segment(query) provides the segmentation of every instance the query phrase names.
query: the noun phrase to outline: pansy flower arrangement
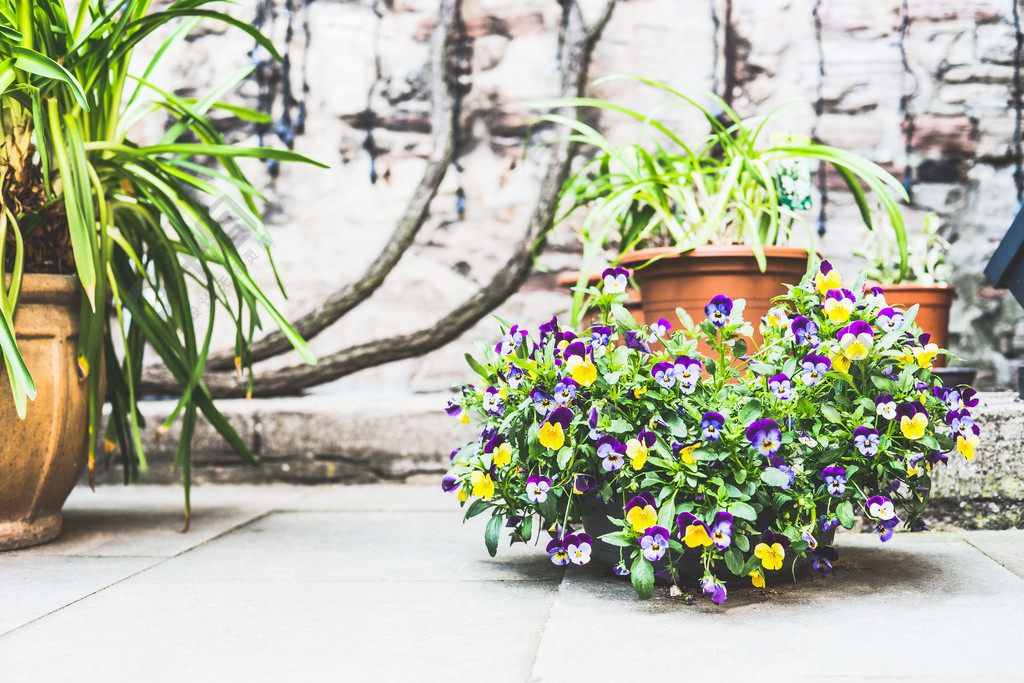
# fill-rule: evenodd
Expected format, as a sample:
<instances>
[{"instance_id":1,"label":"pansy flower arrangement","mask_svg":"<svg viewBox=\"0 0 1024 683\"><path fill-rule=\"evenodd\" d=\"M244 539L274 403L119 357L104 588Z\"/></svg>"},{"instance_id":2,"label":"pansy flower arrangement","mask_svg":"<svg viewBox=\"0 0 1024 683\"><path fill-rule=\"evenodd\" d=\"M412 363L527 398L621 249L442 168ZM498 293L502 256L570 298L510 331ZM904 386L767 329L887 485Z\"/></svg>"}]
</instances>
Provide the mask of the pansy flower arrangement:
<instances>
[{"instance_id":1,"label":"pansy flower arrangement","mask_svg":"<svg viewBox=\"0 0 1024 683\"><path fill-rule=\"evenodd\" d=\"M481 345L482 357L465 356L481 381L463 386L446 411L461 423L473 419L481 426L478 438L454 450L442 485L466 507L465 519L489 512L483 540L493 556L503 532L514 542L541 542L555 565L586 564L593 558L608 563L616 574L629 575L640 598L651 597L655 580L698 586L717 604L727 599L727 586L747 581L756 586L793 575L803 565L828 574L839 555L832 542L836 526L853 527L859 515L886 542L899 527L921 532L931 484L930 472L953 453L970 460L979 444L980 431L970 414L979 401L970 387L945 388L930 370L939 349L913 325L916 307L903 311L886 305L883 291L860 282L845 288L839 273L824 261L784 296L761 324L764 340L759 349L750 347L751 326L741 318L745 302L718 295L708 303L699 322L680 310L681 330L663 319L641 328L622 307L625 272L608 268L601 287L589 291L602 315L581 334L561 329L554 318L535 333L507 323L497 345Z\"/></svg>"}]
</instances>

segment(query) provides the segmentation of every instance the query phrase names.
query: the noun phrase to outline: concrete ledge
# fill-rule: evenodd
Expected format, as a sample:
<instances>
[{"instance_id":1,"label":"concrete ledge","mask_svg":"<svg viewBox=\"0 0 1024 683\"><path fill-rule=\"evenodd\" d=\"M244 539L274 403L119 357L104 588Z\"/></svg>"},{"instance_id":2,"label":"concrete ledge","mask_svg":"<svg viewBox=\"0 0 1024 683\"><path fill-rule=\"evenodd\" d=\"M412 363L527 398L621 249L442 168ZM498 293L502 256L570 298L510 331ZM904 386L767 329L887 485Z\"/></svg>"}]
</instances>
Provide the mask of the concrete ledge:
<instances>
[{"instance_id":1,"label":"concrete ledge","mask_svg":"<svg viewBox=\"0 0 1024 683\"><path fill-rule=\"evenodd\" d=\"M357 395L318 395L295 398L220 401L221 410L255 454L258 466L247 466L205 421L200 420L194 442L193 479L200 483L339 482L348 483L433 481L448 468L448 453L457 445L475 437L471 426L455 424L443 411L448 394ZM968 528L993 528L1024 527L1024 403L1011 392L979 393L980 404L973 412L984 438L972 462L952 454L947 467L938 467L933 480L934 518ZM139 478L146 483L170 483L180 481L180 473L171 470L181 426L177 425L155 443L156 430L173 408L173 401L155 401L142 404L147 425L143 433L150 470ZM115 453L110 469L97 473L98 482L119 484L124 477Z\"/></svg>"}]
</instances>

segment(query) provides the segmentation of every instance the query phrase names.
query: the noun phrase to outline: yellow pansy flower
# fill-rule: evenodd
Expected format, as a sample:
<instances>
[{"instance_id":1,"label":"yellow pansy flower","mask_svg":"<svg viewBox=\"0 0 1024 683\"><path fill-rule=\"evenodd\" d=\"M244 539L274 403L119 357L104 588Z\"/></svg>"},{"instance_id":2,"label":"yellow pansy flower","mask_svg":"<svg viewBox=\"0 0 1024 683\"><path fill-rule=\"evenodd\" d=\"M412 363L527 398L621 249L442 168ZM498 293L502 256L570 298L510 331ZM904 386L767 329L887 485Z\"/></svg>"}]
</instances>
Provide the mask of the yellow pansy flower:
<instances>
[{"instance_id":1,"label":"yellow pansy flower","mask_svg":"<svg viewBox=\"0 0 1024 683\"><path fill-rule=\"evenodd\" d=\"M538 434L538 439L541 444L547 448L557 450L561 449L565 441L565 437L560 423L545 422L541 427Z\"/></svg>"},{"instance_id":2,"label":"yellow pansy flower","mask_svg":"<svg viewBox=\"0 0 1024 683\"><path fill-rule=\"evenodd\" d=\"M710 546L713 542L709 534L706 526L702 524L691 524L686 527L683 540L687 547L694 548L700 546Z\"/></svg>"},{"instance_id":3,"label":"yellow pansy flower","mask_svg":"<svg viewBox=\"0 0 1024 683\"><path fill-rule=\"evenodd\" d=\"M682 462L686 464L692 464L696 462L692 455L695 450L701 447L702 443L698 441L690 445L684 447L679 451L679 455Z\"/></svg>"},{"instance_id":4,"label":"yellow pansy flower","mask_svg":"<svg viewBox=\"0 0 1024 683\"><path fill-rule=\"evenodd\" d=\"M648 391L647 386L640 386L635 388L633 392L636 399L638 399Z\"/></svg>"},{"instance_id":5,"label":"yellow pansy flower","mask_svg":"<svg viewBox=\"0 0 1024 683\"><path fill-rule=\"evenodd\" d=\"M632 527L635 532L641 533L648 528L657 524L657 513L653 506L649 505L641 507L637 505L629 509L626 515L626 520Z\"/></svg>"},{"instance_id":6,"label":"yellow pansy flower","mask_svg":"<svg viewBox=\"0 0 1024 683\"><path fill-rule=\"evenodd\" d=\"M494 484L489 475L483 472L476 471L471 474L470 480L472 487L472 495L484 499L488 499L494 495Z\"/></svg>"},{"instance_id":7,"label":"yellow pansy flower","mask_svg":"<svg viewBox=\"0 0 1024 683\"><path fill-rule=\"evenodd\" d=\"M905 415L902 416L900 422L900 428L903 435L907 438L912 440L916 440L923 437L928 423L927 413L919 412L912 417Z\"/></svg>"},{"instance_id":8,"label":"yellow pansy flower","mask_svg":"<svg viewBox=\"0 0 1024 683\"><path fill-rule=\"evenodd\" d=\"M649 449L647 445L639 440L635 438L627 441L627 447L626 452L627 456L631 459L631 463L634 470L640 470L645 464L649 454Z\"/></svg>"},{"instance_id":9,"label":"yellow pansy flower","mask_svg":"<svg viewBox=\"0 0 1024 683\"><path fill-rule=\"evenodd\" d=\"M759 570L754 570L747 575L751 577L752 586L759 588L765 588L765 580L763 576Z\"/></svg>"},{"instance_id":10,"label":"yellow pansy flower","mask_svg":"<svg viewBox=\"0 0 1024 683\"><path fill-rule=\"evenodd\" d=\"M493 450L492 461L495 466L499 468L505 467L507 465L511 462L512 452L512 446L507 442L505 442Z\"/></svg>"},{"instance_id":11,"label":"yellow pansy flower","mask_svg":"<svg viewBox=\"0 0 1024 683\"><path fill-rule=\"evenodd\" d=\"M973 459L976 446L977 446L980 440L978 436L974 434L970 434L967 438L962 435L957 435L957 451L963 455L968 460Z\"/></svg>"},{"instance_id":12,"label":"yellow pansy flower","mask_svg":"<svg viewBox=\"0 0 1024 683\"><path fill-rule=\"evenodd\" d=\"M566 365L572 379L582 386L590 386L596 381L597 375L597 369L595 364L586 356L577 356L573 355L567 360Z\"/></svg>"},{"instance_id":13,"label":"yellow pansy flower","mask_svg":"<svg viewBox=\"0 0 1024 683\"><path fill-rule=\"evenodd\" d=\"M826 273L818 272L815 276L815 282L817 290L820 295L824 295L829 290L841 288L841 275L837 270L833 269Z\"/></svg>"},{"instance_id":14,"label":"yellow pansy flower","mask_svg":"<svg viewBox=\"0 0 1024 683\"><path fill-rule=\"evenodd\" d=\"M781 544L776 542L770 545L762 542L755 546L754 555L761 560L763 566L769 570L776 570L781 569L785 555L785 550Z\"/></svg>"},{"instance_id":15,"label":"yellow pansy flower","mask_svg":"<svg viewBox=\"0 0 1024 683\"><path fill-rule=\"evenodd\" d=\"M930 343L923 347L915 347L912 352L915 360L920 367L925 368L930 368L936 355L939 353L939 347L934 343Z\"/></svg>"}]
</instances>

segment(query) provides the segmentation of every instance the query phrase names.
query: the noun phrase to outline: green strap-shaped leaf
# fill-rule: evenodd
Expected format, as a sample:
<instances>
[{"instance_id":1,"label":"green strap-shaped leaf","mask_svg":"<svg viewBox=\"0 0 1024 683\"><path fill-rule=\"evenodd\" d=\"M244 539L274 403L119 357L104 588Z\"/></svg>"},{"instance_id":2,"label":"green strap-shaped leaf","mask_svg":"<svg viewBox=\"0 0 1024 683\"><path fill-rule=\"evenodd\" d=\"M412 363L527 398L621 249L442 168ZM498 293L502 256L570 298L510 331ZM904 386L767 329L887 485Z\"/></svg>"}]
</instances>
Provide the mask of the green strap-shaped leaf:
<instances>
[{"instance_id":1,"label":"green strap-shaped leaf","mask_svg":"<svg viewBox=\"0 0 1024 683\"><path fill-rule=\"evenodd\" d=\"M63 82L69 87L76 100L84 110L89 111L90 108L81 85L75 77L66 69L56 62L42 54L31 49L20 47L13 47L12 52L15 58L15 66L20 69L33 74Z\"/></svg>"}]
</instances>

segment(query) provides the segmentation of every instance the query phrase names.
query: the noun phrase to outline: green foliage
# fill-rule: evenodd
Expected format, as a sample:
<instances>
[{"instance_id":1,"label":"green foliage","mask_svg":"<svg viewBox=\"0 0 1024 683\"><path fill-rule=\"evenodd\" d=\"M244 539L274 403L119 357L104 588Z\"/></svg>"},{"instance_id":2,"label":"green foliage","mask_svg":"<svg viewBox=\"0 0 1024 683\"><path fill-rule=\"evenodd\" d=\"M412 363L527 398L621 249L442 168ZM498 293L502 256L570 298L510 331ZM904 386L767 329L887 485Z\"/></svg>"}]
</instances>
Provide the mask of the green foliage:
<instances>
[{"instance_id":1,"label":"green foliage","mask_svg":"<svg viewBox=\"0 0 1024 683\"><path fill-rule=\"evenodd\" d=\"M0 0L0 100L5 138L0 154L0 170L9 174L28 174L25 150L36 150L46 209L63 202L84 304L79 347L80 364L90 379L90 434L97 435L103 394L99 368L106 367L106 394L112 406L105 442L109 451L118 443L128 479L145 467L137 403L143 351L148 343L182 386L182 395L167 425L182 416L184 423L175 465L181 467L188 501L190 436L198 410L250 462L249 450L215 406L201 380L216 314L227 314L235 325L238 366L252 378L247 349L266 318L285 334L306 362L316 362L309 350L251 278L247 265L269 241L256 209L259 195L235 160L250 157L316 163L288 151L229 146L206 115L219 108L256 121L263 115L218 100L249 74L244 69L203 99L181 99L149 82L160 60L203 19L220 21L246 33L276 57L273 45L250 25L210 8L210 0L180 0L150 13L150 0L111 3L83 0L71 16L62 0ZM4 203L2 231L13 231L18 245L11 285L0 290L4 321L0 326L0 344L19 411L35 391L10 329L25 258L22 242L39 223L38 212L22 212ZM174 122L157 145L139 145L128 133L151 115ZM173 29L149 62L129 71L135 46L166 27ZM242 254L220 220L237 217L251 230L257 252ZM89 439L90 469L95 459L96 438Z\"/></svg>"}]
</instances>

